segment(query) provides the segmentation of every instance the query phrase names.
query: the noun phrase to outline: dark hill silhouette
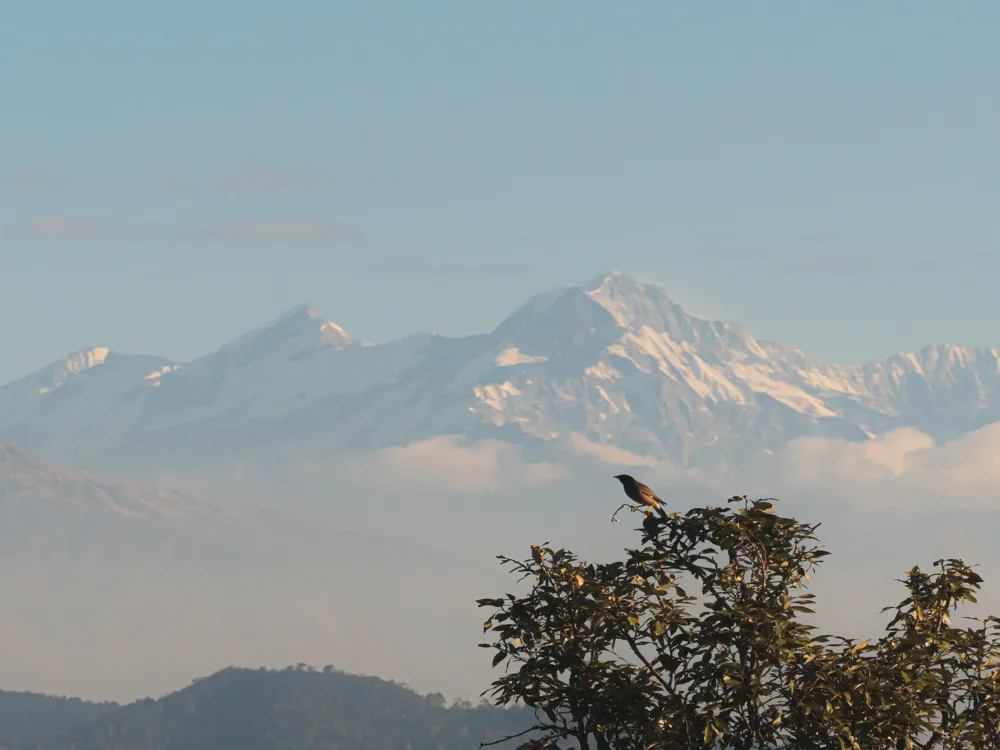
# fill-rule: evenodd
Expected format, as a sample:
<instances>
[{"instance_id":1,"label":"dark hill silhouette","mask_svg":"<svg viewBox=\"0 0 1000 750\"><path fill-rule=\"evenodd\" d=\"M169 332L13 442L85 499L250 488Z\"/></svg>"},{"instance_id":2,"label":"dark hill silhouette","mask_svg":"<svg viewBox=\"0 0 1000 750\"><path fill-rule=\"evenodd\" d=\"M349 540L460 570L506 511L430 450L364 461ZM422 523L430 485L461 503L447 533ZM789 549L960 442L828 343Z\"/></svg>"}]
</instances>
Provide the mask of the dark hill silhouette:
<instances>
[{"instance_id":1,"label":"dark hill silhouette","mask_svg":"<svg viewBox=\"0 0 1000 750\"><path fill-rule=\"evenodd\" d=\"M25 747L41 741L47 737L69 731L77 727L106 717L121 708L117 703L93 703L74 698L66 698L23 692L0 691L0 747L5 749Z\"/></svg>"},{"instance_id":2,"label":"dark hill silhouette","mask_svg":"<svg viewBox=\"0 0 1000 750\"><path fill-rule=\"evenodd\" d=\"M328 667L320 672L303 666L281 670L228 668L158 700L143 699L68 731L55 733L43 741L32 740L18 750L252 750L469 750L529 726L531 717L526 711L460 704L446 707L440 695L421 696L406 686L377 678L346 674Z\"/></svg>"}]
</instances>

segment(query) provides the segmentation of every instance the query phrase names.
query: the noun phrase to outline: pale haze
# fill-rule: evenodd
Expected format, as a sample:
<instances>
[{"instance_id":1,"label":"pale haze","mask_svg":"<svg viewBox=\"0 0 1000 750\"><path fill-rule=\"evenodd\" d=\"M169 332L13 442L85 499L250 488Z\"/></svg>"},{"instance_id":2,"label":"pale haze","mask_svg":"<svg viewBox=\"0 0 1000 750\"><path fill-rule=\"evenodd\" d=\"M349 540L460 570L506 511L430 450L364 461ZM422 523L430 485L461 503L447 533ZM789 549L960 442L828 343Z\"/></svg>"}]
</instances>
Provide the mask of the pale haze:
<instances>
[{"instance_id":1,"label":"pale haze","mask_svg":"<svg viewBox=\"0 0 1000 750\"><path fill-rule=\"evenodd\" d=\"M956 555L983 566L985 607L1000 610L1000 468L1000 332L997 303L1000 100L994 95L1000 6L919 2L793 7L570 3L271 3L67 4L13 1L4 5L0 47L0 538L8 564L0 575L0 687L122 700L161 695L226 665L328 664L474 700L492 677L474 601L512 586L494 559L545 541L603 559L636 542L629 524L609 521L622 497L612 475L632 471L677 509L745 493L779 497L791 513L820 527L833 555L816 579L821 626L870 637L883 622L878 610L903 598L895 579L910 566Z\"/></svg>"}]
</instances>

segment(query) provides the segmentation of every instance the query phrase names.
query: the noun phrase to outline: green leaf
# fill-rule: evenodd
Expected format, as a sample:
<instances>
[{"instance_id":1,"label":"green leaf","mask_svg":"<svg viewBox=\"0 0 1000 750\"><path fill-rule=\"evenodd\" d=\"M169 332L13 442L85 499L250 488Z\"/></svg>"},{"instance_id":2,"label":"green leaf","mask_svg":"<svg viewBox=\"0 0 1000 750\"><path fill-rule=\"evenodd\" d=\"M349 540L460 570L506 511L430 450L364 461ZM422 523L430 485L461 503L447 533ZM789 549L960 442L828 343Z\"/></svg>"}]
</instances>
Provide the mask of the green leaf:
<instances>
[{"instance_id":1,"label":"green leaf","mask_svg":"<svg viewBox=\"0 0 1000 750\"><path fill-rule=\"evenodd\" d=\"M636 530L640 543L609 564L589 563L566 550L532 547L532 564L500 558L527 589L507 600L480 599L477 604L499 608L484 625L503 646L493 655L494 668L507 658L506 671L492 685L499 705L523 704L561 724L553 742L587 729L600 747L691 747L690 733L703 736L707 747L721 741L726 747L839 747L843 749L913 747L943 712L948 712L955 747L1000 747L987 729L997 726L1000 711L1000 631L968 630L950 624L957 606L973 601L982 579L959 559L940 561L929 575L915 567L903 578L907 599L893 608L885 638L871 642L819 634L800 616L813 614L815 596L802 592L826 555L815 535L819 525L777 515L772 500L737 496L721 508L704 507L660 517ZM750 705L760 707L759 722L751 729L747 718ZM682 579L695 596L675 584Z\"/></svg>"}]
</instances>

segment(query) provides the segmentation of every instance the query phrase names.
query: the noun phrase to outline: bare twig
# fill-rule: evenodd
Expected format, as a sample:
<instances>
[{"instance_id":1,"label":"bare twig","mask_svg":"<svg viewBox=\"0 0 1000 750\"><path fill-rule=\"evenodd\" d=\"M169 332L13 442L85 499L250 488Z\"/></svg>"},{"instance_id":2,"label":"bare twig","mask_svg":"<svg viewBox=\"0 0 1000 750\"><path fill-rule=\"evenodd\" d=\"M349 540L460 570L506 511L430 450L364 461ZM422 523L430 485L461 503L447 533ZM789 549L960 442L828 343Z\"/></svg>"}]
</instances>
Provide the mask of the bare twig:
<instances>
[{"instance_id":1,"label":"bare twig","mask_svg":"<svg viewBox=\"0 0 1000 750\"><path fill-rule=\"evenodd\" d=\"M536 725L520 732L502 738L497 740L485 742L480 742L480 747L494 746L536 731L547 731L546 727L540 725Z\"/></svg>"},{"instance_id":2,"label":"bare twig","mask_svg":"<svg viewBox=\"0 0 1000 750\"><path fill-rule=\"evenodd\" d=\"M629 507L633 512L643 510L637 506L633 505L629 503L624 503L620 505L613 515L611 519L613 523L618 523L620 522L617 518L618 513L624 508Z\"/></svg>"}]
</instances>

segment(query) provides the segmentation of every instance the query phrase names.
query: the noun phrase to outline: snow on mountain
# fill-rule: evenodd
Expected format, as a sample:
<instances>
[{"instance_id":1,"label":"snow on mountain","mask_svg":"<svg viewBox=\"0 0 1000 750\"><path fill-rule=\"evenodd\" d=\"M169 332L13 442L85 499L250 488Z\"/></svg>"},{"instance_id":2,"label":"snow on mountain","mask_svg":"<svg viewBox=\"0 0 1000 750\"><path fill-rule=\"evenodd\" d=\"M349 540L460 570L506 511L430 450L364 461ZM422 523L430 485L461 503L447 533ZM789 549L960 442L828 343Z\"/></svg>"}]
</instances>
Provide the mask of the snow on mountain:
<instances>
[{"instance_id":1,"label":"snow on mountain","mask_svg":"<svg viewBox=\"0 0 1000 750\"><path fill-rule=\"evenodd\" d=\"M110 436L129 429L141 415L142 393L156 387L162 374L177 367L176 363L161 357L142 355L121 355L111 352L104 346L72 354L0 389L0 432L7 441L30 446L39 453L61 453L64 445L87 443L90 450L99 450L106 446Z\"/></svg>"},{"instance_id":2,"label":"snow on mountain","mask_svg":"<svg viewBox=\"0 0 1000 750\"><path fill-rule=\"evenodd\" d=\"M162 375L158 392L147 396L139 423L143 430L166 429L194 421L213 421L237 424L249 417L260 419L277 416L294 407L307 394L322 392L331 375L330 367L336 353L355 344L350 335L306 304L289 310L273 320L225 345L215 352Z\"/></svg>"},{"instance_id":3,"label":"snow on mountain","mask_svg":"<svg viewBox=\"0 0 1000 750\"><path fill-rule=\"evenodd\" d=\"M100 348L74 357L0 389L0 436L81 463L101 454L156 455L166 462L180 450L210 456L264 446L291 452L320 444L325 451L378 448L448 434L518 443L535 452L580 441L613 445L642 455L699 464L739 460L809 434L864 440L897 427L914 426L942 441L1000 419L1000 357L995 350L937 346L858 367L823 363L789 347L757 339L737 325L690 316L661 288L613 271L580 286L567 286L532 297L488 334L458 338L421 333L385 344L362 345L307 306L298 307L206 356L183 365L152 357L121 357Z\"/></svg>"},{"instance_id":4,"label":"snow on mountain","mask_svg":"<svg viewBox=\"0 0 1000 750\"><path fill-rule=\"evenodd\" d=\"M269 355L277 355L290 359L303 358L324 348L339 349L351 345L354 341L344 329L329 321L308 305L301 305L287 311L267 324L244 335L220 349L217 354L228 358L240 366L247 366Z\"/></svg>"},{"instance_id":5,"label":"snow on mountain","mask_svg":"<svg viewBox=\"0 0 1000 750\"><path fill-rule=\"evenodd\" d=\"M573 378L545 378L538 368L503 373L503 381L480 386L476 412L497 427L515 420L522 431L550 440L571 428L594 442L609 443L645 455L697 463L744 457L805 435L831 435L858 440L907 424L944 440L1000 419L1000 371L995 350L932 346L914 355L899 355L861 367L830 365L810 358L796 350L757 340L737 325L694 318L668 299L663 289L641 283L622 273L609 273L578 289L567 289L562 295L537 298L497 330L506 331L511 322L534 339L562 327L592 338L587 366L548 359L553 371L575 370ZM609 321L583 302L584 295L608 314ZM568 318L588 322L572 329Z\"/></svg>"},{"instance_id":6,"label":"snow on mountain","mask_svg":"<svg viewBox=\"0 0 1000 750\"><path fill-rule=\"evenodd\" d=\"M106 347L98 347L71 354L66 360L51 365L39 375L39 394L47 393L61 386L71 376L103 364L107 358L110 350ZM42 385L41 382L48 382L48 385Z\"/></svg>"}]
</instances>

